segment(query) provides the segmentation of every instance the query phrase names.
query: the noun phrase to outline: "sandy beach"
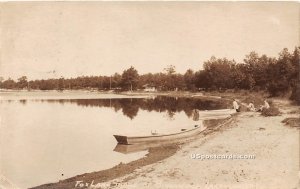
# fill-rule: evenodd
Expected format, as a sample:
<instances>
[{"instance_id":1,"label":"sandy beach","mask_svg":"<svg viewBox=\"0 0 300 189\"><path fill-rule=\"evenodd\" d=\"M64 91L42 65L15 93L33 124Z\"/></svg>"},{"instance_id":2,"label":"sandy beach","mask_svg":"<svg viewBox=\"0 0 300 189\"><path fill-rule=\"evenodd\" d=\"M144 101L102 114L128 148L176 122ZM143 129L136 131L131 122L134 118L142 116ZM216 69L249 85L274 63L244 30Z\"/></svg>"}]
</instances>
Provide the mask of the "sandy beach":
<instances>
[{"instance_id":1,"label":"sandy beach","mask_svg":"<svg viewBox=\"0 0 300 189\"><path fill-rule=\"evenodd\" d=\"M173 156L163 161L143 168L128 176L111 181L110 183L118 183L117 188L282 188L299 188L299 179L298 175L299 167L299 130L284 126L281 122L283 118L296 116L296 114L288 114L292 108L280 109L284 112L282 116L271 117L265 118L254 112L246 112L242 113L235 118L235 123L221 129L220 132L216 132L201 139L193 142L185 146ZM240 160L218 159L203 160L191 158L191 154L203 154L207 155L216 154L250 154L255 155L255 159Z\"/></svg>"},{"instance_id":2,"label":"sandy beach","mask_svg":"<svg viewBox=\"0 0 300 189\"><path fill-rule=\"evenodd\" d=\"M104 183L100 186L109 186L106 188L193 188L279 188L299 188L299 179L298 175L299 169L299 130L285 126L281 122L284 118L298 116L292 113L296 107L287 106L281 109L283 115L274 117L263 117L255 112L244 112L235 117L234 123L228 125L220 129L220 131L207 135L201 139L190 143L182 147L175 155L164 160L137 170L133 173L121 178ZM202 154L206 155L219 154L244 154L255 155L255 159L192 159L191 154ZM277 102L282 105L283 102Z\"/></svg>"}]
</instances>

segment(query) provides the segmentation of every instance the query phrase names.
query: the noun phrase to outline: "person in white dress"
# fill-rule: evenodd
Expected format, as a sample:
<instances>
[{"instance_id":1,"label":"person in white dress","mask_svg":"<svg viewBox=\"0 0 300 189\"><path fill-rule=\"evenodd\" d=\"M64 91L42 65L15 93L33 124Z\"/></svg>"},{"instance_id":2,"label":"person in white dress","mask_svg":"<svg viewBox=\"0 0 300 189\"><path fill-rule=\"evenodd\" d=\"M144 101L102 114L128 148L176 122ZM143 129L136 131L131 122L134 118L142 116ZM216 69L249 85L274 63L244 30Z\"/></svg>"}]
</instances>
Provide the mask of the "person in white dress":
<instances>
[{"instance_id":1,"label":"person in white dress","mask_svg":"<svg viewBox=\"0 0 300 189\"><path fill-rule=\"evenodd\" d=\"M237 102L235 98L233 102L233 108L237 111L235 112L240 112L240 107Z\"/></svg>"},{"instance_id":2,"label":"person in white dress","mask_svg":"<svg viewBox=\"0 0 300 189\"><path fill-rule=\"evenodd\" d=\"M250 111L256 111L256 109L254 105L253 101L249 103L248 108Z\"/></svg>"},{"instance_id":3,"label":"person in white dress","mask_svg":"<svg viewBox=\"0 0 300 189\"><path fill-rule=\"evenodd\" d=\"M270 107L270 106L266 99L264 101L264 105L261 105L258 111L262 111L264 109L269 109Z\"/></svg>"}]
</instances>

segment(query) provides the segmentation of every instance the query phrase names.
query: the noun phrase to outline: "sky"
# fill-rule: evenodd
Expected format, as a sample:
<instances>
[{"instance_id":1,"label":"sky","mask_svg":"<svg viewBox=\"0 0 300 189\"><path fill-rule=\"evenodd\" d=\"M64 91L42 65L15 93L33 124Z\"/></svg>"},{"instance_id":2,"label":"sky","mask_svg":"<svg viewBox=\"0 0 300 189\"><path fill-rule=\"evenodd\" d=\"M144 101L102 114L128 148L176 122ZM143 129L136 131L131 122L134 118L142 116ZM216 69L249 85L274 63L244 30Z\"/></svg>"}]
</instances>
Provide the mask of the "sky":
<instances>
[{"instance_id":1,"label":"sky","mask_svg":"<svg viewBox=\"0 0 300 189\"><path fill-rule=\"evenodd\" d=\"M212 56L230 58L242 63L244 56L252 51L274 57L285 47L292 51L299 43L299 3L295 2L145 2L7 2L0 4L0 77L16 79L24 75L31 79L42 79L64 77L72 77L96 75L111 75L116 72L120 73L131 66L135 67L140 74L161 72L169 65L175 65L177 73L183 73L190 68L196 71L202 68L203 62L207 60Z\"/></svg>"}]
</instances>

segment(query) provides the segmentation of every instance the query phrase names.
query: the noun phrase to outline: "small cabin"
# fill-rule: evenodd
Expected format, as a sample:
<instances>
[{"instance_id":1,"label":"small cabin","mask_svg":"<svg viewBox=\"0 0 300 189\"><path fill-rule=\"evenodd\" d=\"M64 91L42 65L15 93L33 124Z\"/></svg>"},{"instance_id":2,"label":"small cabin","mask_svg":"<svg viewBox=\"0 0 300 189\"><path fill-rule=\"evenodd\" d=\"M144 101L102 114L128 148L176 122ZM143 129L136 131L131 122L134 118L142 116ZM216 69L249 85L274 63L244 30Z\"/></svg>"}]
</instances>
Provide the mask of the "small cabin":
<instances>
[{"instance_id":1,"label":"small cabin","mask_svg":"<svg viewBox=\"0 0 300 189\"><path fill-rule=\"evenodd\" d=\"M143 85L143 90L146 92L156 92L157 90L155 86L147 84Z\"/></svg>"}]
</instances>

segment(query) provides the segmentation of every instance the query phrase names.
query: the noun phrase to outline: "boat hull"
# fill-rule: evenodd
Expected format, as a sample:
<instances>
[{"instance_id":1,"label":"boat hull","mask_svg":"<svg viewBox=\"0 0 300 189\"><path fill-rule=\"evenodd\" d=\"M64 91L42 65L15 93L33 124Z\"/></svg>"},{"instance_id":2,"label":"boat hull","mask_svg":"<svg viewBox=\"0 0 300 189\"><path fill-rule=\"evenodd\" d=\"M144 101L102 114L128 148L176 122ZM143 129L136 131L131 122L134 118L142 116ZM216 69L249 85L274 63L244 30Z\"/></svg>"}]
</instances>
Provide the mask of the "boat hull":
<instances>
[{"instance_id":1,"label":"boat hull","mask_svg":"<svg viewBox=\"0 0 300 189\"><path fill-rule=\"evenodd\" d=\"M194 136L200 133L206 129L206 127L202 126L203 127L198 127L188 130L182 131L177 133L164 135L160 135L142 136L130 136L114 135L115 138L119 144L123 144L127 145L136 144L150 143L157 142L164 142L177 140L186 138Z\"/></svg>"}]
</instances>

